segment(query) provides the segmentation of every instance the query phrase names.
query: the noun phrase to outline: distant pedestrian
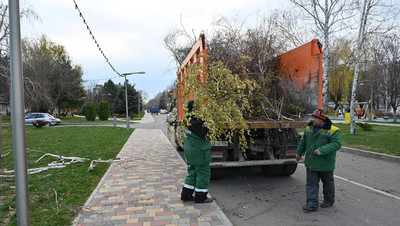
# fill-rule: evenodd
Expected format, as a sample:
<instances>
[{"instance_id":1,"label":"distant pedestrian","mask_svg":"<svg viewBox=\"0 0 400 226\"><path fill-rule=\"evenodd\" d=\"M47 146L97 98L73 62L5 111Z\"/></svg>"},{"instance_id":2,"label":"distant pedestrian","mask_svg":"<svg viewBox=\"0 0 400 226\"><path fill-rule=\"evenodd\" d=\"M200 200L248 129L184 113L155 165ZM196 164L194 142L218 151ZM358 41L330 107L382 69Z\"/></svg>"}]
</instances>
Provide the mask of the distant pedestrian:
<instances>
[{"instance_id":1,"label":"distant pedestrian","mask_svg":"<svg viewBox=\"0 0 400 226\"><path fill-rule=\"evenodd\" d=\"M364 109L360 108L357 113L358 117L358 119L362 119L361 118L363 115L363 110Z\"/></svg>"},{"instance_id":2,"label":"distant pedestrian","mask_svg":"<svg viewBox=\"0 0 400 226\"><path fill-rule=\"evenodd\" d=\"M208 203L213 201L213 199L207 197L211 175L211 170L210 166L211 160L211 147L210 140L206 139L208 129L204 126L204 122L194 116L189 116L188 120L190 125L188 125L188 131L186 132L186 136L184 140L184 153L188 163L187 174L182 190L181 195L181 201L194 201L197 203ZM192 113L194 106L194 101L188 101L188 111ZM193 193L195 194L193 198Z\"/></svg>"},{"instance_id":3,"label":"distant pedestrian","mask_svg":"<svg viewBox=\"0 0 400 226\"><path fill-rule=\"evenodd\" d=\"M324 199L320 206L324 208L332 206L335 200L335 195L334 176L333 172L335 168L336 157L336 153L341 147L340 129L335 126L333 126L331 121L323 111L317 108L312 114L312 119L306 129L297 149L297 161L301 160L301 156L305 153L305 164L307 173L306 192L306 204L302 209L309 211L314 211L318 210L318 204L319 182L321 180L323 184L323 191Z\"/></svg>"}]
</instances>

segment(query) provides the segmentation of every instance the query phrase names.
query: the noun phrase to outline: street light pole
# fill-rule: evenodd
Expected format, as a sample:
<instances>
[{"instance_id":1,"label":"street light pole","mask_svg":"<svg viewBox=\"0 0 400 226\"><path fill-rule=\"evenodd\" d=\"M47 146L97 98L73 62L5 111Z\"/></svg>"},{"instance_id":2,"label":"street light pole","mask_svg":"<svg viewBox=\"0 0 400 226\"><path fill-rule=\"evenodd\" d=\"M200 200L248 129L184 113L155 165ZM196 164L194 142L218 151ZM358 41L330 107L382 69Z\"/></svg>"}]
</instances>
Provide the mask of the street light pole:
<instances>
[{"instance_id":1,"label":"street light pole","mask_svg":"<svg viewBox=\"0 0 400 226\"><path fill-rule=\"evenodd\" d=\"M128 111L128 101L127 84L127 80L126 76L128 75L137 74L145 74L145 72L133 72L129 73L124 73L120 75L124 76L125 80L125 97L126 113L126 127L128 131L130 128L129 116Z\"/></svg>"},{"instance_id":2,"label":"street light pole","mask_svg":"<svg viewBox=\"0 0 400 226\"><path fill-rule=\"evenodd\" d=\"M140 93L138 90L138 116L140 119Z\"/></svg>"}]
</instances>

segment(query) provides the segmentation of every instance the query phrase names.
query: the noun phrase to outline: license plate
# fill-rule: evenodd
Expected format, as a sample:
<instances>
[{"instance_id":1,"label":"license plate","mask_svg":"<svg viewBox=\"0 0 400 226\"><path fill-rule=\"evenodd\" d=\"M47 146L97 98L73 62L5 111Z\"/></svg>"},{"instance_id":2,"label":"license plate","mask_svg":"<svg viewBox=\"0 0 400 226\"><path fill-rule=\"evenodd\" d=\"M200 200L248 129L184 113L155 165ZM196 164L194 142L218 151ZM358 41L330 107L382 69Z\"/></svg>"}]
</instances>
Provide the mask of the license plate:
<instances>
[{"instance_id":1,"label":"license plate","mask_svg":"<svg viewBox=\"0 0 400 226\"><path fill-rule=\"evenodd\" d=\"M226 147L228 146L228 141L218 141L214 143L212 143L213 146L217 146Z\"/></svg>"}]
</instances>

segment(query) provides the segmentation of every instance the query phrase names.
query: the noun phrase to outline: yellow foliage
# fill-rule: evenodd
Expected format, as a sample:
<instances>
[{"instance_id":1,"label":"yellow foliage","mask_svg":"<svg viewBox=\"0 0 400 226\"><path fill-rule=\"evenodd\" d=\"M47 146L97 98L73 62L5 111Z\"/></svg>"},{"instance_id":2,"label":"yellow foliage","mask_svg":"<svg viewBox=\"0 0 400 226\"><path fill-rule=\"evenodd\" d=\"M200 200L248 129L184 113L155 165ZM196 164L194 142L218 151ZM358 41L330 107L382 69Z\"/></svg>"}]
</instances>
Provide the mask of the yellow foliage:
<instances>
[{"instance_id":1,"label":"yellow foliage","mask_svg":"<svg viewBox=\"0 0 400 226\"><path fill-rule=\"evenodd\" d=\"M184 82L178 83L178 90L182 90L183 93L181 101L186 105L186 97L189 96L193 97L194 103L194 108L192 113L188 112L186 106L184 109L184 124L187 125L188 123L186 119L191 115L205 122L204 124L209 130L207 137L212 143L222 139L227 140L231 142L236 132L238 135L239 144L243 151L247 147L247 143L245 135L248 127L243 115L251 113L251 107L249 100L253 93L257 85L254 81L248 78L247 70L243 69L240 74L233 74L230 70L226 68L222 62L217 61L209 64L207 68L202 65L193 65L189 67L185 77ZM205 83L200 82L198 78L202 76L207 78Z\"/></svg>"}]
</instances>

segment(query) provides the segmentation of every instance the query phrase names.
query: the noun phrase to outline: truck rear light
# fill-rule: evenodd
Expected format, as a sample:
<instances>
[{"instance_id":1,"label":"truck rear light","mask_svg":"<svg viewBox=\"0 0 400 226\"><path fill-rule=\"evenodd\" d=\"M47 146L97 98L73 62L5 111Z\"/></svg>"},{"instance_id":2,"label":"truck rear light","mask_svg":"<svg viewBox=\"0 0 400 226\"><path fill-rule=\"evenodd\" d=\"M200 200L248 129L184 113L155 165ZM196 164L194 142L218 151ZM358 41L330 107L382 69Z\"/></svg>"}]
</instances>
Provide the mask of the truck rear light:
<instances>
[{"instance_id":1,"label":"truck rear light","mask_svg":"<svg viewBox=\"0 0 400 226\"><path fill-rule=\"evenodd\" d=\"M217 157L222 158L223 156L223 152L212 152L212 157Z\"/></svg>"},{"instance_id":2,"label":"truck rear light","mask_svg":"<svg viewBox=\"0 0 400 226\"><path fill-rule=\"evenodd\" d=\"M286 152L286 157L295 156L296 154L296 150L286 150L285 154Z\"/></svg>"}]
</instances>

